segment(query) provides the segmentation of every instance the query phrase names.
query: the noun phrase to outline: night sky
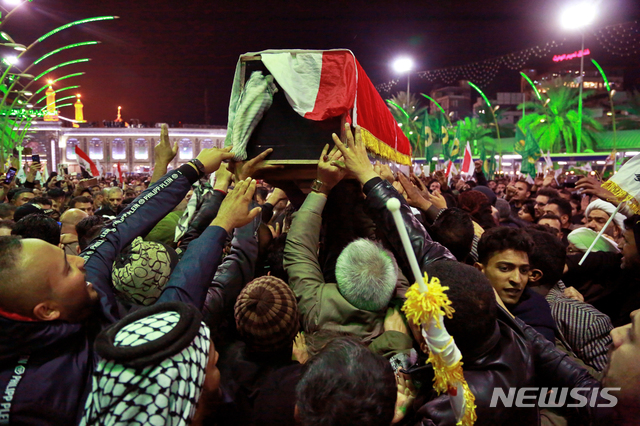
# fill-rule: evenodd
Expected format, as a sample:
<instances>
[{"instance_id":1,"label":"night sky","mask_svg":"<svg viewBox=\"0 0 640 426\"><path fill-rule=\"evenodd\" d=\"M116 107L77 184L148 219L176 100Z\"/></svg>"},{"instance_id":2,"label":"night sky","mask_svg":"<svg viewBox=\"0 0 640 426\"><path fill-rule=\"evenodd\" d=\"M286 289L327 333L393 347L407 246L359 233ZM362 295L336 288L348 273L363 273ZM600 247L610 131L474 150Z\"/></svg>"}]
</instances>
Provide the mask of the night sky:
<instances>
[{"instance_id":1,"label":"night sky","mask_svg":"<svg viewBox=\"0 0 640 426\"><path fill-rule=\"evenodd\" d=\"M72 49L52 57L29 71L35 74L66 60L89 57L92 62L66 67L52 73L53 78L85 70L84 76L61 82L80 86L86 121L114 120L118 105L122 106L124 120L135 118L144 122L205 123L204 92L208 92L210 124L226 125L228 105L234 69L239 55L249 51L284 48L315 49L347 48L353 51L375 85L396 78L389 63L400 54L412 55L419 70L463 65L564 38L567 53L579 48L579 37L561 30L558 24L559 9L564 0L364 1L260 1L238 0L233 1L61 0L34 0L17 11L2 28L18 42L27 45L56 26L80 19L102 15L118 15L121 19L77 27L55 35L25 54L21 62L22 69L48 51L75 42L97 40L103 44ZM594 28L640 19L640 2L632 0L606 0ZM516 71L500 74L487 91L519 91L519 78ZM602 54L600 63L638 67L638 58L622 60ZM412 78L412 91L427 91L435 87L416 76ZM407 80L403 77L396 90L405 90ZM73 108L62 109L62 115L72 117Z\"/></svg>"}]
</instances>

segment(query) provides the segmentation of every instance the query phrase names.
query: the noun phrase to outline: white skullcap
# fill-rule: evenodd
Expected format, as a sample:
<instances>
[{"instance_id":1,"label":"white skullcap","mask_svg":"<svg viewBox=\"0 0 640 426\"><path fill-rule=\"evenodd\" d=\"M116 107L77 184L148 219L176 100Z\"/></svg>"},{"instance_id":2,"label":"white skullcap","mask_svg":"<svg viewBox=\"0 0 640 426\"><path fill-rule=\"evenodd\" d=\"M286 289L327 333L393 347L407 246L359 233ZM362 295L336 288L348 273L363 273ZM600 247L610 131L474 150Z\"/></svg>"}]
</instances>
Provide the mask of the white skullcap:
<instances>
[{"instance_id":1,"label":"white skullcap","mask_svg":"<svg viewBox=\"0 0 640 426\"><path fill-rule=\"evenodd\" d=\"M596 199L590 203L587 207L585 211L585 217L588 217L590 212L595 209L601 210L605 212L610 216L615 212L616 208L613 204L607 202L600 199ZM625 230L624 224L625 216L617 212L614 217L613 221L618 227L623 233Z\"/></svg>"}]
</instances>

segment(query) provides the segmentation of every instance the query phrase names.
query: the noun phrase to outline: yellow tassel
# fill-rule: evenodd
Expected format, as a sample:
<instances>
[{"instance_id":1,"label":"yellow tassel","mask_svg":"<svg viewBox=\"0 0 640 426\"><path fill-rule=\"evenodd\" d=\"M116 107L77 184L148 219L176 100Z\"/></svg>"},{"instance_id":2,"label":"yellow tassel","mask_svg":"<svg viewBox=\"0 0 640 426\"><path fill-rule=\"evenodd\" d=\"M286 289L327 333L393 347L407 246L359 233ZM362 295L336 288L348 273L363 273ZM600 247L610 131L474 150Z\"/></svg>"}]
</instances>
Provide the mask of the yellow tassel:
<instances>
[{"instance_id":1,"label":"yellow tassel","mask_svg":"<svg viewBox=\"0 0 640 426\"><path fill-rule=\"evenodd\" d=\"M434 277L429 281L428 275L424 273L424 280L427 285L428 291L424 293L420 291L417 283L412 285L405 295L407 299L403 305L402 309L406 316L415 324L428 324L433 318L437 319L439 314L452 318L452 314L456 311L451 307L451 303L445 292L449 288L441 285L439 279Z\"/></svg>"},{"instance_id":2,"label":"yellow tassel","mask_svg":"<svg viewBox=\"0 0 640 426\"><path fill-rule=\"evenodd\" d=\"M465 404L465 412L461 420L457 422L457 426L473 426L477 418L475 401L475 397L470 390L468 385L466 381L462 382L464 394Z\"/></svg>"},{"instance_id":3,"label":"yellow tassel","mask_svg":"<svg viewBox=\"0 0 640 426\"><path fill-rule=\"evenodd\" d=\"M411 165L411 156L400 153L390 146L381 141L365 128L361 128L361 133L365 147L371 152L383 158L400 164Z\"/></svg>"},{"instance_id":4,"label":"yellow tassel","mask_svg":"<svg viewBox=\"0 0 640 426\"><path fill-rule=\"evenodd\" d=\"M417 283L412 285L406 294L407 299L402 308L407 317L415 324L429 324L432 319L437 319L441 314L451 319L454 311L445 292L449 288L441 285L438 277L433 277L429 280L428 274L424 273L424 281L427 286L427 292L421 292ZM440 394L447 392L458 383L462 384L465 409L463 416L457 423L458 426L472 426L477 421L475 398L464 377L461 359L451 365L447 365L439 354L430 353L427 362L432 364L434 371L434 379L433 388ZM449 345L455 344L452 337L445 347Z\"/></svg>"},{"instance_id":5,"label":"yellow tassel","mask_svg":"<svg viewBox=\"0 0 640 426\"><path fill-rule=\"evenodd\" d=\"M440 356L431 353L426 363L432 363L434 370L434 383L433 388L440 394L447 392L450 386L454 387L456 383L461 383L463 388L463 395L465 402L465 410L463 418L456 424L460 426L472 426L477 419L475 401L475 397L469 388L468 384L464 378L462 366L463 364L460 360L452 365L446 365Z\"/></svg>"},{"instance_id":6,"label":"yellow tassel","mask_svg":"<svg viewBox=\"0 0 640 426\"><path fill-rule=\"evenodd\" d=\"M627 206L637 214L640 214L640 204L637 199L626 191L621 188L618 184L610 180L609 180L601 186L605 189L611 192L615 195L619 202L627 202Z\"/></svg>"}]
</instances>

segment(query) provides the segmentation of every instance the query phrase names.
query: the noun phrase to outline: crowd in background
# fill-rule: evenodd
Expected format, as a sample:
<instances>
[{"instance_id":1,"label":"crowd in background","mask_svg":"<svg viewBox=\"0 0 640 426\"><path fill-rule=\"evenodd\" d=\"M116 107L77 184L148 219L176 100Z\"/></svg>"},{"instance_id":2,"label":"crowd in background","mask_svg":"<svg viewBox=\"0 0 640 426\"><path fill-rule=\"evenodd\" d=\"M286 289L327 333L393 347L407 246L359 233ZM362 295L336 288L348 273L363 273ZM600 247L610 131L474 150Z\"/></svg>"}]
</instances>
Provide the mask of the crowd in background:
<instances>
[{"instance_id":1,"label":"crowd in background","mask_svg":"<svg viewBox=\"0 0 640 426\"><path fill-rule=\"evenodd\" d=\"M46 182L36 180L41 164L32 163L23 183L0 176L0 369L0 424L68 424L391 425L454 425L457 420L446 395L438 395L431 386L434 374L420 325L407 320L401 309L408 286L415 281L385 201L399 198L403 220L422 271L440 279L456 312L443 322L462 352L465 377L475 398L478 425L538 425L637 424L640 419L639 309L640 305L640 218L627 208L617 209L618 201L595 176L549 173L532 181L516 178L487 179L478 161L472 176L406 174L369 159L357 130L323 149L311 190L283 180L255 181L262 172L277 177L278 169L267 164L270 149L250 161L236 162L228 149L204 149L196 160L167 172L177 147L169 145L166 126L155 152L156 166L152 177L82 178L52 174ZM493 406L494 389L574 388L592 404L571 406L577 395L554 395L566 401L554 408L536 400L526 407ZM601 388L616 387L616 407L608 407ZM613 219L583 264L580 259L613 214Z\"/></svg>"}]
</instances>

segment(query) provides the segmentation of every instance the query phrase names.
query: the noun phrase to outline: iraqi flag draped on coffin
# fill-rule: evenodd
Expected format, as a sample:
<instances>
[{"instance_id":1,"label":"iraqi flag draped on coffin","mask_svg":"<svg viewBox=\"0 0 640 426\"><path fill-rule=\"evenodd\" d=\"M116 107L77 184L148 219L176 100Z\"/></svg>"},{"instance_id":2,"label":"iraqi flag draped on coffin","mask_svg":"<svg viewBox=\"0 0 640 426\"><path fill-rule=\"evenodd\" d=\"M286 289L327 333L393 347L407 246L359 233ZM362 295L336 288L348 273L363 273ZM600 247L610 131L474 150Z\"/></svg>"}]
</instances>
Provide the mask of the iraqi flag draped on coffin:
<instances>
[{"instance_id":1,"label":"iraqi flag draped on coffin","mask_svg":"<svg viewBox=\"0 0 640 426\"><path fill-rule=\"evenodd\" d=\"M232 90L229 112L229 121L225 146L233 145L236 157L242 159L249 136L270 104L270 98L277 89L273 85L273 78L286 94L287 101L295 112L306 119L320 121L347 114L347 121L362 128L362 134L365 145L370 152L391 161L407 165L411 165L411 147L409 141L399 128L391 113L351 51L342 49L325 51L305 50L270 50L245 54L240 57L259 56L271 75L263 77L253 73L242 88L241 61L238 62Z\"/></svg>"}]
</instances>

